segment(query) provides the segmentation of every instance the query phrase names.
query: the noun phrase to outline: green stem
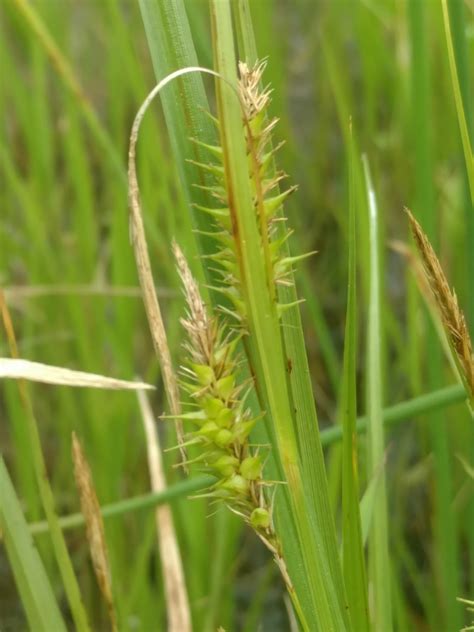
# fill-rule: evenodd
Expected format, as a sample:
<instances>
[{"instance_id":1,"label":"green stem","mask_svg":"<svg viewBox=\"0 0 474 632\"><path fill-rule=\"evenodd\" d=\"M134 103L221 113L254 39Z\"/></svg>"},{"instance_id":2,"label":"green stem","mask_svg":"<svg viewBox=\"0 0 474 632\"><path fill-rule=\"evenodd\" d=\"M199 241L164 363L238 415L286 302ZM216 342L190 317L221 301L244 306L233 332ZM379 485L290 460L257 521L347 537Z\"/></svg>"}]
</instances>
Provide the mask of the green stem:
<instances>
[{"instance_id":1,"label":"green stem","mask_svg":"<svg viewBox=\"0 0 474 632\"><path fill-rule=\"evenodd\" d=\"M466 393L463 386L457 384L437 390L397 404L393 406L385 408L382 412L382 419L386 428L394 427L416 416L423 415L431 411L438 410L461 402L466 399ZM321 438L323 446L327 447L342 439L342 426L334 426L321 432ZM362 416L357 419L356 426L357 433L361 433L366 431L368 426L368 416Z\"/></svg>"},{"instance_id":2,"label":"green stem","mask_svg":"<svg viewBox=\"0 0 474 632\"><path fill-rule=\"evenodd\" d=\"M102 518L108 518L142 509L151 508L170 502L194 492L199 491L207 487L215 481L214 477L204 475L178 482L161 492L152 492L105 505L101 509ZM82 526L85 522L84 517L82 513L76 513L59 519L59 524L63 530L66 530ZM39 535L48 532L49 526L47 521L41 521L29 525L30 530L33 535Z\"/></svg>"},{"instance_id":3,"label":"green stem","mask_svg":"<svg viewBox=\"0 0 474 632\"><path fill-rule=\"evenodd\" d=\"M462 402L466 396L463 386L453 385L406 401L384 409L382 416L385 428L392 428L419 415L423 415L431 411L444 408ZM152 492L105 505L101 509L102 517L108 518L143 509L153 508L162 504L174 501L186 495L206 488L215 480L213 477L204 475L179 482L158 493ZM338 425L321 431L321 442L324 447L332 445L342 439L342 427ZM73 529L84 525L84 517L80 512L59 518L59 524L63 530ZM40 535L49 532L49 526L47 520L29 524L30 532L34 535ZM361 434L367 430L368 418L362 415L356 422L356 433Z\"/></svg>"}]
</instances>

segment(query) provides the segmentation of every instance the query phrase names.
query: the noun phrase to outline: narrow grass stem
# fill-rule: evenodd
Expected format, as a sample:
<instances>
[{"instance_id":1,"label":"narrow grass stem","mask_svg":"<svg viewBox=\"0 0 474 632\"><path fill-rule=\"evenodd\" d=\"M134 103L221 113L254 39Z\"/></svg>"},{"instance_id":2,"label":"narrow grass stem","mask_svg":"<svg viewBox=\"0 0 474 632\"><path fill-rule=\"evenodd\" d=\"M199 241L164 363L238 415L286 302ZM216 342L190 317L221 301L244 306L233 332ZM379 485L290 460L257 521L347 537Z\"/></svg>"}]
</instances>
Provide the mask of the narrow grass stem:
<instances>
[{"instance_id":1,"label":"narrow grass stem","mask_svg":"<svg viewBox=\"0 0 474 632\"><path fill-rule=\"evenodd\" d=\"M183 497L208 488L216 480L213 476L201 475L170 485L165 491L158 493L146 493L102 506L101 513L104 518L110 518L139 510L153 508L164 503L171 503ZM460 385L453 385L397 404L384 410L382 416L386 428L392 428L408 421L414 417L425 414L431 411L445 408L462 402L466 396L464 388ZM342 439L342 427L338 425L321 431L321 442L324 447L328 447ZM76 513L59 518L59 524L64 531L84 526L84 516L80 513ZM46 520L29 524L30 532L34 535L39 535L49 532L49 527ZM360 416L356 422L356 430L359 435L367 431L368 416Z\"/></svg>"},{"instance_id":2,"label":"narrow grass stem","mask_svg":"<svg viewBox=\"0 0 474 632\"><path fill-rule=\"evenodd\" d=\"M202 475L178 482L168 487L163 491L158 493L152 492L135 496L113 503L107 504L101 507L101 511L103 518L109 518L144 509L154 508L165 503L171 503L178 499L194 493L195 492L205 489L215 481L214 477L207 475ZM77 513L59 518L59 525L64 530L72 529L83 526L85 521L82 513ZM41 521L29 524L30 532L34 535L40 535L49 532L49 526L47 521Z\"/></svg>"}]
</instances>

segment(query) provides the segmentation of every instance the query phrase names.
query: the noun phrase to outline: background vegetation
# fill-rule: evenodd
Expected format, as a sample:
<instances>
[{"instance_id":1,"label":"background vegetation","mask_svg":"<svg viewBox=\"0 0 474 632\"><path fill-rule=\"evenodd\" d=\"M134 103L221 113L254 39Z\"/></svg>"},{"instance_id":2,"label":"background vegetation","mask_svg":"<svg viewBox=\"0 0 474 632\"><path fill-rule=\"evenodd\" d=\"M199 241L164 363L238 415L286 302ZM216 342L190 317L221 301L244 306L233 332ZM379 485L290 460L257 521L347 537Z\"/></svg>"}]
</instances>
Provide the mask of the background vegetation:
<instances>
[{"instance_id":1,"label":"background vegetation","mask_svg":"<svg viewBox=\"0 0 474 632\"><path fill-rule=\"evenodd\" d=\"M408 264L410 260L393 242L410 243L404 206L410 207L423 225L464 308L471 330L474 322L474 220L446 46L441 3L420 0L352 1L256 0L250 3L259 57L268 56L266 79L273 87L271 113L281 118L274 139L287 141L279 153L279 164L300 187L284 208L294 233L291 245L295 254L316 250L319 254L298 265L298 285L315 398L321 427L329 430L337 423L343 359L347 290L349 146L348 122L351 117L356 149L367 155L379 207L382 313L379 343L382 361L379 374L384 408L456 383ZM4 0L0 7L0 90L4 125L0 156L2 199L0 223L0 279L15 326L22 358L131 379L137 374L158 387L153 404L157 415L165 406L157 361L152 351L129 238L126 167L129 133L136 110L156 82L139 4L128 1ZM458 630L469 621L464 608L455 598L474 594L474 429L458 386L438 398L436 407L416 415L413 407L400 414L385 438L391 595L397 630ZM279 630L289 629L283 589L273 561L254 536L223 510L211 515L205 500L189 500L182 494L172 502L196 630ZM80 436L89 460L101 505L129 498L149 491L145 438L135 395L38 386L30 389L59 514L66 515L80 510L69 449L73 430ZM178 178L183 166L174 162L160 106L144 120L138 159L138 171L152 261L174 357L180 353L182 300L170 246L174 236L189 254L196 253L188 203ZM106 519L106 533L121 627L132 630L157 629L166 612L151 505ZM4 381L0 406L2 452L29 523L43 519L17 385ZM461 92L469 130L473 126L474 6L470 0L448 2ZM357 373L360 415L366 413L368 286L370 259L367 228L360 222L357 261L359 276ZM106 628L107 615L96 588L82 527L64 532L94 629ZM24 615L3 549L0 554L1 630L25 628ZM208 4L200 0L190 0L185 4L200 66L213 67ZM336 522L340 522L341 449L336 443L326 448L330 497ZM34 536L61 604L65 601L46 530ZM165 455L169 485L179 480L172 453ZM176 444L168 425L161 436L165 446ZM8 356L7 339L1 338L1 356Z\"/></svg>"}]
</instances>

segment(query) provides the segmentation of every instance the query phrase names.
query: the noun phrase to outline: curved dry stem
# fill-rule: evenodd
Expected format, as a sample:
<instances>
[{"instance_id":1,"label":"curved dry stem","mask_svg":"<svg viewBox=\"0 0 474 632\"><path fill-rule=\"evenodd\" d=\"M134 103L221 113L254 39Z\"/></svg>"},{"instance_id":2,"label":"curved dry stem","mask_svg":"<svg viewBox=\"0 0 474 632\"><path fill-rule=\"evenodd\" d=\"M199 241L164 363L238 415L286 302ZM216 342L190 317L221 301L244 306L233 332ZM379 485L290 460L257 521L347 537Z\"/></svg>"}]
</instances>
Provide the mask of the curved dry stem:
<instances>
[{"instance_id":1,"label":"curved dry stem","mask_svg":"<svg viewBox=\"0 0 474 632\"><path fill-rule=\"evenodd\" d=\"M151 104L165 86L175 79L186 74L197 72L205 73L221 78L219 74L212 70L196 66L184 68L171 73L156 85L146 98L137 113L133 123L130 138L128 161L128 177L131 236L141 289L153 343L161 364L164 385L171 412L174 416L180 415L181 409L179 398L176 374L173 367L165 329L157 294L154 283L143 220L136 166L136 146L141 124L145 114ZM176 425L179 443L183 444L183 431L181 421L177 420ZM183 447L181 453L184 462L186 457Z\"/></svg>"},{"instance_id":2,"label":"curved dry stem","mask_svg":"<svg viewBox=\"0 0 474 632\"><path fill-rule=\"evenodd\" d=\"M136 167L136 146L141 123L148 108L163 87L179 76L193 72L202 72L216 76L220 76L212 70L198 67L189 67L171 73L155 86L142 104L133 122L130 138L128 161L128 181L131 237L144 304L154 346L160 361L165 390L172 415L177 418L181 412L177 379L172 363L166 332L154 283L143 221ZM164 516L160 515L159 541L161 550L166 551L173 550L175 563L164 569L164 579L166 587L168 614L168 632L190 632L191 626L187 593L172 525L171 514ZM175 420L182 461L186 463L186 455L183 438L182 421Z\"/></svg>"}]
</instances>

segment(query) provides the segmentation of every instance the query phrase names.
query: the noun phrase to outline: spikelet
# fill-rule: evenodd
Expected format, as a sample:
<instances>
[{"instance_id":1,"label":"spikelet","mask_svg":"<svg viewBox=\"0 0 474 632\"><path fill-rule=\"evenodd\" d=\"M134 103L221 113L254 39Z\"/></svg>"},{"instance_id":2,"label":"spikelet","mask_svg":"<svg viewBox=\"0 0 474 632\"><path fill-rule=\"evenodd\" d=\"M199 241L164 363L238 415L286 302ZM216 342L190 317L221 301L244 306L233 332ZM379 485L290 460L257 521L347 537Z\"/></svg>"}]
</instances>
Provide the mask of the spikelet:
<instances>
[{"instance_id":1,"label":"spikelet","mask_svg":"<svg viewBox=\"0 0 474 632\"><path fill-rule=\"evenodd\" d=\"M184 346L186 362L182 369L181 387L192 402L190 411L180 416L182 420L193 425L194 429L186 435L187 445L194 444L200 448L200 455L192 461L216 476L217 482L201 495L223 503L252 527L274 556L289 590L293 590L273 527L272 509L267 497L274 484L265 480L263 476L264 461L260 452L249 444L249 435L258 419L253 417L245 404L246 395L250 392L251 383L239 383L237 347L241 334L231 329L222 321L222 317L210 316L203 301L197 284L179 247L174 242L173 249L184 290L187 306L187 314L181 321L188 338Z\"/></svg>"},{"instance_id":2,"label":"spikelet","mask_svg":"<svg viewBox=\"0 0 474 632\"><path fill-rule=\"evenodd\" d=\"M114 607L109 562L102 517L90 469L80 443L73 431L72 438L72 454L76 484L79 492L82 512L84 516L89 547L94 570L99 587L107 606L113 631L117 629L116 617Z\"/></svg>"},{"instance_id":3,"label":"spikelet","mask_svg":"<svg viewBox=\"0 0 474 632\"><path fill-rule=\"evenodd\" d=\"M426 235L412 213L406 208L413 236L418 250L421 256L427 281L433 295L449 342L461 377L471 401L474 402L474 361L471 340L464 315L459 307L456 293L450 289L449 285L440 263Z\"/></svg>"},{"instance_id":4,"label":"spikelet","mask_svg":"<svg viewBox=\"0 0 474 632\"><path fill-rule=\"evenodd\" d=\"M281 144L273 148L271 142L272 133L278 121L276 118L268 118L267 111L270 101L271 89L261 87L262 76L266 66L266 61L259 61L251 69L244 62L239 62L239 78L238 91L242 109L243 132L245 136L247 148L249 177L256 216L260 233L262 258L265 262L269 284L273 297L277 300L277 285L289 284L293 265L309 254L296 257L283 257L282 247L290 235L290 231L285 227L279 212L286 199L297 188L293 186L279 192L280 183L286 176L281 172L273 173L273 159ZM221 147L207 145L194 138L194 142L205 148L210 154L212 162L208 164L194 163L215 176L215 184L210 191L218 205L214 208L197 206L198 209L212 216L216 229L212 234L218 245L218 250L207 258L218 263L221 282L213 289L226 296L235 309L232 313L240 323L245 321L245 312L236 247L232 234L232 223L224 183L223 155ZM279 311L288 306L281 305Z\"/></svg>"}]
</instances>

